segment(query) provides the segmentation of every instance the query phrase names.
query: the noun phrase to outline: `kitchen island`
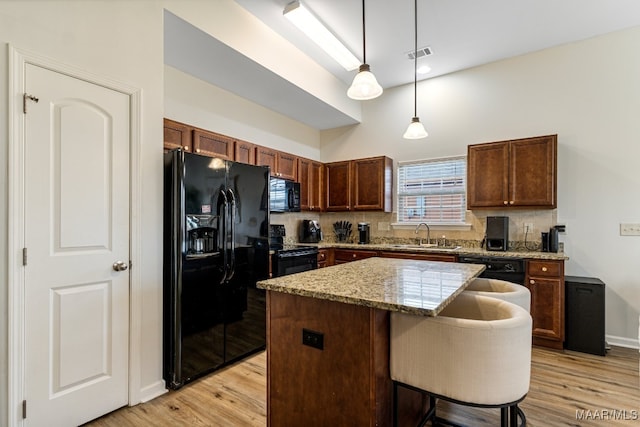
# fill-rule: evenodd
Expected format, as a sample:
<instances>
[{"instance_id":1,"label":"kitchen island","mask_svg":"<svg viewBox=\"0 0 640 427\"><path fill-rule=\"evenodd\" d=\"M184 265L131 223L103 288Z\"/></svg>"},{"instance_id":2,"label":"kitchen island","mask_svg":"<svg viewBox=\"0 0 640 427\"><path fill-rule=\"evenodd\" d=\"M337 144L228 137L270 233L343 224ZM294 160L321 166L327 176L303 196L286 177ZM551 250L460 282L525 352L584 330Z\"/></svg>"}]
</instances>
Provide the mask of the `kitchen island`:
<instances>
[{"instance_id":1,"label":"kitchen island","mask_svg":"<svg viewBox=\"0 0 640 427\"><path fill-rule=\"evenodd\" d=\"M329 425L388 426L392 424L392 386L389 374L389 312L396 311L422 316L435 316L485 269L480 265L382 258L378 257L258 282L258 287L267 290L267 416L269 426ZM407 422L417 421L425 406L422 395L405 389L400 397L401 413L408 417Z\"/></svg>"}]
</instances>

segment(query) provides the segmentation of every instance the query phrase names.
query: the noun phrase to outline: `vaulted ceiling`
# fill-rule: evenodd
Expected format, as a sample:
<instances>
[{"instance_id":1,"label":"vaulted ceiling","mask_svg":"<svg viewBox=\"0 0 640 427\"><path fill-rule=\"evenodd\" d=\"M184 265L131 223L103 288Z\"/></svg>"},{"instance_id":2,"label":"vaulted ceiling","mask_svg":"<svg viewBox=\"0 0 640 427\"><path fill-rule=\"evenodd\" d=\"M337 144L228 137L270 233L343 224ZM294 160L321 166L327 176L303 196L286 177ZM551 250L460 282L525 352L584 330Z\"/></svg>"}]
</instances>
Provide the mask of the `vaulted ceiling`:
<instances>
[{"instance_id":1,"label":"vaulted ceiling","mask_svg":"<svg viewBox=\"0 0 640 427\"><path fill-rule=\"evenodd\" d=\"M640 25L640 1L633 0L418 0L418 48L429 46L434 54L418 59L418 65L429 64L431 73L418 76L419 81L488 63ZM358 119L329 105L257 63L167 12L165 18L165 63L316 128L323 129L356 123ZM406 54L413 50L413 0L366 0L366 59L381 85L386 89L413 82L413 63ZM239 5L343 82L345 91L357 71L346 71L283 17L284 6L291 0L235 0ZM300 0L320 20L358 57L362 59L362 0Z\"/></svg>"}]
</instances>

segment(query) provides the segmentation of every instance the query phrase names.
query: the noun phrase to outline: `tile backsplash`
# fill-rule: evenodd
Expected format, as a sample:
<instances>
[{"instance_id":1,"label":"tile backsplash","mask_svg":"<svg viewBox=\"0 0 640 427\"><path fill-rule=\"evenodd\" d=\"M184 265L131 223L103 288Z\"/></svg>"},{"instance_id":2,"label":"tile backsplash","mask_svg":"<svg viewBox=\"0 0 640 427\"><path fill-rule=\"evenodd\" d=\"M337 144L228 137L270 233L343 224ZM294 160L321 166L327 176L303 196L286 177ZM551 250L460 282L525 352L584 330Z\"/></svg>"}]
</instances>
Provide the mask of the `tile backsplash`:
<instances>
[{"instance_id":1,"label":"tile backsplash","mask_svg":"<svg viewBox=\"0 0 640 427\"><path fill-rule=\"evenodd\" d=\"M557 223L557 210L513 210L481 210L467 211L466 222L471 227L461 230L449 229L430 224L430 233L431 239L446 239L447 243L469 247L478 247L485 233L487 216L509 216L509 234L510 248L519 249L539 250L541 243L541 232L546 232ZM286 242L298 242L299 229L301 220L306 219L319 220L323 231L323 242L333 242L337 241L336 237L333 232L333 224L338 221L349 221L354 225L351 237L352 243L357 243L357 222L370 222L370 239L372 243L382 243L393 242L412 243L416 240L415 227L393 226L396 221L396 213L372 212L302 212L298 213L271 213L271 224L284 224L286 229ZM525 234L525 224L533 224L532 230ZM419 235L424 236L424 228L422 228Z\"/></svg>"}]
</instances>

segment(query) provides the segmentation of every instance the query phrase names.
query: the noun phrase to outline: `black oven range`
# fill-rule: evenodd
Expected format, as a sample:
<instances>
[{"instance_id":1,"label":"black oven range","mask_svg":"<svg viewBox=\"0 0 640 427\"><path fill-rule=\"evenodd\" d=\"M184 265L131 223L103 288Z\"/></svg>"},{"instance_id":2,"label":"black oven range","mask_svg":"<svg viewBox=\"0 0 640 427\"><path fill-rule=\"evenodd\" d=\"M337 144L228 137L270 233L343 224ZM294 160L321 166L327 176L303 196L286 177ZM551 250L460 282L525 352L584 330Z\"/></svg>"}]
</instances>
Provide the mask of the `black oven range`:
<instances>
[{"instance_id":1,"label":"black oven range","mask_svg":"<svg viewBox=\"0 0 640 427\"><path fill-rule=\"evenodd\" d=\"M274 251L272 257L272 276L277 277L309 270L317 269L317 260L318 250L316 246L284 245L284 238L286 235L285 226L280 224L271 224L269 233L270 249Z\"/></svg>"}]
</instances>

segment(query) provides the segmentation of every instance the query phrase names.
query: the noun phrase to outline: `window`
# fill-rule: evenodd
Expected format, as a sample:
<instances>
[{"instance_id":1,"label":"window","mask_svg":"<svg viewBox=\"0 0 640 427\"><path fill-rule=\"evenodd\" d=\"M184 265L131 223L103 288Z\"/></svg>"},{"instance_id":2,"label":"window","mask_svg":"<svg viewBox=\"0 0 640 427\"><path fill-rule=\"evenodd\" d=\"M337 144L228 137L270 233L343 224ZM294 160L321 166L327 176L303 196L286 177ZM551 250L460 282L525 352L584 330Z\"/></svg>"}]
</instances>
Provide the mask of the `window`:
<instances>
[{"instance_id":1,"label":"window","mask_svg":"<svg viewBox=\"0 0 640 427\"><path fill-rule=\"evenodd\" d=\"M424 222L428 224L461 224L465 223L466 203L466 156L459 157L411 162L401 162L398 167L398 222L408 224Z\"/></svg>"}]
</instances>

